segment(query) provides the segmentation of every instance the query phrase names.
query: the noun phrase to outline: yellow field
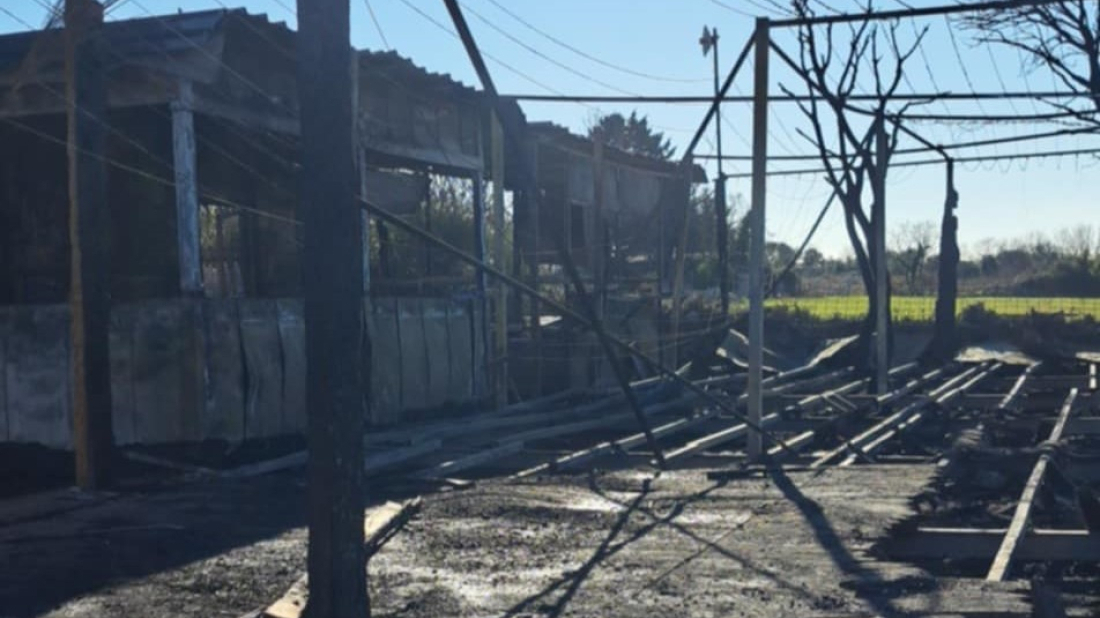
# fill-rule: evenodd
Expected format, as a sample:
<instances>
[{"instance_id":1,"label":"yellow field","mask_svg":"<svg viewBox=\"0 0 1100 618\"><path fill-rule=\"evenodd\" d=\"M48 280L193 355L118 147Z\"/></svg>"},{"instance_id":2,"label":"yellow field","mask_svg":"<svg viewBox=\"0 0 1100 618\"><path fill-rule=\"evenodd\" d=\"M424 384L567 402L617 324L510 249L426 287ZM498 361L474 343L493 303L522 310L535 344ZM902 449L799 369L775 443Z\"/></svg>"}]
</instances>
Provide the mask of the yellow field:
<instances>
[{"instance_id":1,"label":"yellow field","mask_svg":"<svg viewBox=\"0 0 1100 618\"><path fill-rule=\"evenodd\" d=\"M1100 298L1038 298L1016 297L968 297L959 299L958 308L960 312L969 306L981 304L994 313L1006 316L1019 316L1034 312L1049 314L1062 313L1075 317L1090 316L1100 321ZM867 310L867 298L858 296L768 299L767 304L768 308L785 307L803 309L819 319L856 319L865 315ZM892 306L892 314L895 320L931 320L934 313L935 297L914 297L894 296ZM748 309L743 304L737 309Z\"/></svg>"}]
</instances>

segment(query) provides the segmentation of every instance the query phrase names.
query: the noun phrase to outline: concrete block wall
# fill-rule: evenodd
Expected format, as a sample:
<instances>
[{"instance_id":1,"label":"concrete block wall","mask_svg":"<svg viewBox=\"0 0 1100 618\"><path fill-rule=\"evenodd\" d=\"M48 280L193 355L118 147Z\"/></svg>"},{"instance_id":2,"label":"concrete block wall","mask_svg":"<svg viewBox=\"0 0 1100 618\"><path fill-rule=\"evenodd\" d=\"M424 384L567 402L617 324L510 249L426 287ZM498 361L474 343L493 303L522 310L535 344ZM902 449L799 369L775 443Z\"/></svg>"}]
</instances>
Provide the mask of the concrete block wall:
<instances>
[{"instance_id":1,"label":"concrete block wall","mask_svg":"<svg viewBox=\"0 0 1100 618\"><path fill-rule=\"evenodd\" d=\"M192 300L175 299L115 306L110 331L114 434L118 445L224 440L232 442L297 433L305 430L305 332L300 299L256 299ZM479 321L471 303L444 299L378 299L364 302L366 326L372 336L369 414L373 425L399 424L408 411L471 401L480 396L485 364ZM69 313L66 305L0 306L0 442L36 443L60 449L72 448L69 325Z\"/></svg>"}]
</instances>

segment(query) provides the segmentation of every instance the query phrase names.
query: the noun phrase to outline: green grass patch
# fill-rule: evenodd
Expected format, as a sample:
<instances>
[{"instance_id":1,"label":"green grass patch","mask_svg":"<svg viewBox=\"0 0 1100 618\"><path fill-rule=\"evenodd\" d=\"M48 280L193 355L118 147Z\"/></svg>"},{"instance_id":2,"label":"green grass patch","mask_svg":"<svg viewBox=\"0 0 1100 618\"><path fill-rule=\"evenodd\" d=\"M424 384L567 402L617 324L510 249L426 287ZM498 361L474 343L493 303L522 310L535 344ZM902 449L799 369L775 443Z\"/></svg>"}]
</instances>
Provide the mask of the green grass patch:
<instances>
[{"instance_id":1,"label":"green grass patch","mask_svg":"<svg viewBox=\"0 0 1100 618\"><path fill-rule=\"evenodd\" d=\"M957 308L959 313L971 306L981 304L990 312L1004 316L1023 316L1033 312L1045 314L1066 314L1071 317L1081 318L1088 316L1100 320L1100 298L965 297L959 299ZM860 296L834 296L828 297L768 299L765 305L770 309L782 308L803 311L818 319L831 319L854 320L866 315L868 304L867 298ZM933 319L935 297L894 296L892 304L892 317L899 321L928 321ZM737 305L736 310L747 310L747 304L743 303Z\"/></svg>"}]
</instances>

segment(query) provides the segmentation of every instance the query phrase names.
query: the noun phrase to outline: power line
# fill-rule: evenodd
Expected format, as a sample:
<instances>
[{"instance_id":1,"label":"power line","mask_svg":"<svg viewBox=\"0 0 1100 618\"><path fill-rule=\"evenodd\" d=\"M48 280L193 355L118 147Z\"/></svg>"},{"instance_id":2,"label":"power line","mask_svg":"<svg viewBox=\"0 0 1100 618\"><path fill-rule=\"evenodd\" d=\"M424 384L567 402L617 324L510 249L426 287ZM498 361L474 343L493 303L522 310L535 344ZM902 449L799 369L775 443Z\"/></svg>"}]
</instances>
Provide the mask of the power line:
<instances>
[{"instance_id":1,"label":"power line","mask_svg":"<svg viewBox=\"0 0 1100 618\"><path fill-rule=\"evenodd\" d=\"M1100 155L1100 148L1085 149L1055 150L1020 154L993 155L952 158L957 163L975 163L1006 160L1021 160L1093 155ZM893 162L889 164L890 169L897 168L941 165L945 162L941 158L911 161ZM774 170L766 172L768 176L789 176L819 174L825 174L826 170L818 168L808 169ZM730 174L729 177L742 178L752 177L750 172L745 174Z\"/></svg>"},{"instance_id":2,"label":"power line","mask_svg":"<svg viewBox=\"0 0 1100 618\"><path fill-rule=\"evenodd\" d=\"M387 50L392 49L382 28L373 8L370 0L364 0L365 5L374 26L383 44Z\"/></svg>"},{"instance_id":3,"label":"power line","mask_svg":"<svg viewBox=\"0 0 1100 618\"><path fill-rule=\"evenodd\" d=\"M483 52L484 56L498 65L521 78L549 92L562 95L561 91L554 88L533 78L526 73L495 57L487 53ZM452 29L418 7L409 0L400 0L404 5L449 35L461 41L461 37Z\"/></svg>"},{"instance_id":4,"label":"power line","mask_svg":"<svg viewBox=\"0 0 1100 618\"><path fill-rule=\"evenodd\" d=\"M780 28L847 23L866 21L877 21L945 15L960 13L1002 10L1033 6L1039 6L1059 3L1065 0L991 0L983 2L975 2L967 4L954 4L886 11L855 13L845 13L833 15L773 20L770 25L774 28Z\"/></svg>"},{"instance_id":5,"label":"power line","mask_svg":"<svg viewBox=\"0 0 1100 618\"><path fill-rule=\"evenodd\" d=\"M486 0L501 11L525 27L553 43L581 57L605 67L618 71L625 74L656 81L675 83L703 83L710 80L706 78L697 79L693 78L678 78L647 73L612 63L576 47L542 30L519 15L497 0Z\"/></svg>"},{"instance_id":6,"label":"power line","mask_svg":"<svg viewBox=\"0 0 1100 618\"><path fill-rule=\"evenodd\" d=\"M957 93L949 92L927 93L896 93L882 97L876 94L854 94L844 97L848 101L878 101L885 97L888 101L915 101L952 100L969 101L1027 99L1054 99L1093 98L1094 94L1083 92L1061 91L1013 91L1011 92L977 92ZM519 101L544 102L631 103L654 104L701 104L714 102L714 96L692 95L576 95L555 94L551 95L522 94L501 94L502 97ZM769 95L768 103L796 103L826 100L821 95ZM727 96L722 96L721 103L753 103L755 97L748 95Z\"/></svg>"},{"instance_id":7,"label":"power line","mask_svg":"<svg viewBox=\"0 0 1100 618\"><path fill-rule=\"evenodd\" d=\"M895 150L893 154L912 154L936 151L978 147L1020 142L1074 135L1089 134L1100 134L1100 129L1092 127L1085 128L1057 130L1034 134L1018 136L1010 136L940 145L915 147ZM769 160L780 161L797 161L820 160L820 155L777 155L768 157ZM723 155L723 160L747 161L752 160L751 155ZM695 158L706 160L716 158L716 155L708 154L695 154Z\"/></svg>"},{"instance_id":8,"label":"power line","mask_svg":"<svg viewBox=\"0 0 1100 618\"><path fill-rule=\"evenodd\" d=\"M491 21L478 12L464 5L465 10L494 31L538 57L582 79L627 96L640 96L635 93L623 89L596 78L584 72L574 68L540 51Z\"/></svg>"},{"instance_id":9,"label":"power line","mask_svg":"<svg viewBox=\"0 0 1100 618\"><path fill-rule=\"evenodd\" d=\"M744 10L735 8L720 0L709 0L714 4L720 7L737 14L746 17L754 17L756 16Z\"/></svg>"}]
</instances>

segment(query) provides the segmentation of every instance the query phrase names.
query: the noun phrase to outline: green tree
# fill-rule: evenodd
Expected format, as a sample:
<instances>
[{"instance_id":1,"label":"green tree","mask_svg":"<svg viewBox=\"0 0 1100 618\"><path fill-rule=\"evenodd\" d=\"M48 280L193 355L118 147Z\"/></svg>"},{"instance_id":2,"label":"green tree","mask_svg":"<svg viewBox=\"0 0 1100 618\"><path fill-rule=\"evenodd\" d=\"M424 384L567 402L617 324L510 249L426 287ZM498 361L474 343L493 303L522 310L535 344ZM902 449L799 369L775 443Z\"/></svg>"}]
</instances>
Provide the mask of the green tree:
<instances>
[{"instance_id":1,"label":"green tree","mask_svg":"<svg viewBox=\"0 0 1100 618\"><path fill-rule=\"evenodd\" d=\"M639 116L635 110L628 118L619 113L613 113L601 117L589 127L589 138L625 151L668 161L675 155L675 149L663 133L653 129L645 116Z\"/></svg>"}]
</instances>

